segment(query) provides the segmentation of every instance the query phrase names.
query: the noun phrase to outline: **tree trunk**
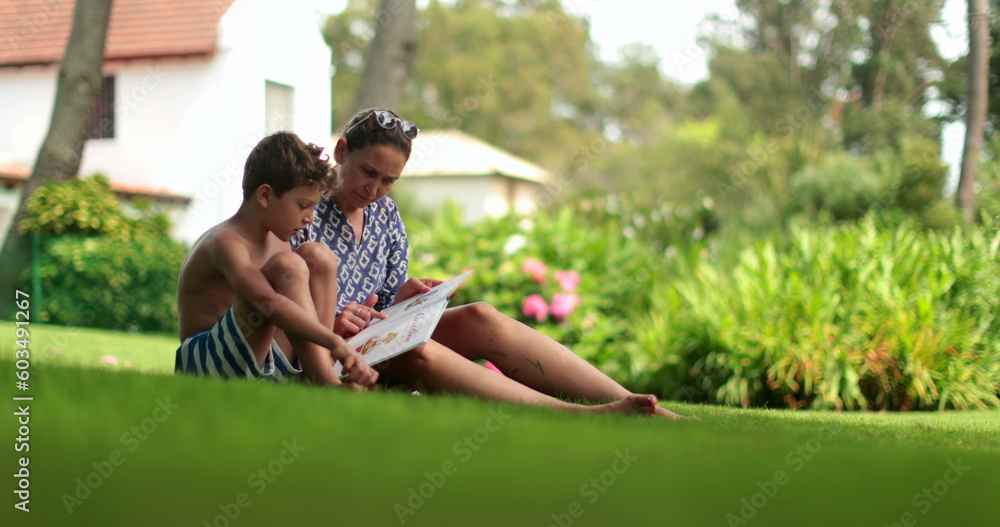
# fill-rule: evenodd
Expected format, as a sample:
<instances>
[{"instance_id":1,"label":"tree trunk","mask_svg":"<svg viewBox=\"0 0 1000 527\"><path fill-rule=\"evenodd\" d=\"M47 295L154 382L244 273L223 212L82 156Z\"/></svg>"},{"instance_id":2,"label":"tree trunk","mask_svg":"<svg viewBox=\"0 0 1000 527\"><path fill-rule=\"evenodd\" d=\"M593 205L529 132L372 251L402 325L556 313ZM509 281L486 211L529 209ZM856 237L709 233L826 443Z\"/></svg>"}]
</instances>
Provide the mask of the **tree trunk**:
<instances>
[{"instance_id":1,"label":"tree trunk","mask_svg":"<svg viewBox=\"0 0 1000 527\"><path fill-rule=\"evenodd\" d=\"M0 256L4 269L0 277L0 314L7 315L12 312L15 289L22 285L18 279L30 262L31 250L29 237L19 234L18 227L26 214L26 202L36 188L49 181L71 179L78 172L90 120L102 82L102 69L106 37L112 4L112 0L77 0L74 10L72 27L58 74L56 96L48 132L38 154L32 173L23 187L17 212L9 228Z\"/></svg>"},{"instance_id":2,"label":"tree trunk","mask_svg":"<svg viewBox=\"0 0 1000 527\"><path fill-rule=\"evenodd\" d=\"M989 0L968 0L968 16L970 49L968 59L968 106L966 116L966 135L958 190L956 194L957 204L961 211L965 222L969 225L975 221L976 205L976 191L975 187L980 155L984 140L984 127L987 110L989 63Z\"/></svg>"},{"instance_id":3,"label":"tree trunk","mask_svg":"<svg viewBox=\"0 0 1000 527\"><path fill-rule=\"evenodd\" d=\"M397 110L401 104L404 86L411 73L416 49L416 13L415 0L382 0L376 20L376 32L371 43L367 61L357 99L356 110L375 107Z\"/></svg>"}]
</instances>

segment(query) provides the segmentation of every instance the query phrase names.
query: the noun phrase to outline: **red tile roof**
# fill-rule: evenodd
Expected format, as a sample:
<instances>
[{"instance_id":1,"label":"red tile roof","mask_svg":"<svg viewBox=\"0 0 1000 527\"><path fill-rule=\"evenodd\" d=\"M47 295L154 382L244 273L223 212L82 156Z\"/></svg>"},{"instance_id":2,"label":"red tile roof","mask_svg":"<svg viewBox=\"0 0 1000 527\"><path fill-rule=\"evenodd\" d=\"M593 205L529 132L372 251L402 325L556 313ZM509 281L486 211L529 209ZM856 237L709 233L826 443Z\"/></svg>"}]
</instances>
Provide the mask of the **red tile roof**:
<instances>
[{"instance_id":1,"label":"red tile roof","mask_svg":"<svg viewBox=\"0 0 1000 527\"><path fill-rule=\"evenodd\" d=\"M173 193L169 190L147 187L139 185L115 182L110 183L111 188L119 197L127 199L144 198L160 202L187 205L192 201L190 197ZM16 188L23 184L30 176L30 168L19 164L0 162L0 188Z\"/></svg>"},{"instance_id":2,"label":"red tile roof","mask_svg":"<svg viewBox=\"0 0 1000 527\"><path fill-rule=\"evenodd\" d=\"M106 45L105 56L106 61L146 58L210 55L216 50L218 24L221 17L231 6L235 0L114 0ZM0 67L57 63L62 57L72 23L74 2L70 0L0 0Z\"/></svg>"}]
</instances>

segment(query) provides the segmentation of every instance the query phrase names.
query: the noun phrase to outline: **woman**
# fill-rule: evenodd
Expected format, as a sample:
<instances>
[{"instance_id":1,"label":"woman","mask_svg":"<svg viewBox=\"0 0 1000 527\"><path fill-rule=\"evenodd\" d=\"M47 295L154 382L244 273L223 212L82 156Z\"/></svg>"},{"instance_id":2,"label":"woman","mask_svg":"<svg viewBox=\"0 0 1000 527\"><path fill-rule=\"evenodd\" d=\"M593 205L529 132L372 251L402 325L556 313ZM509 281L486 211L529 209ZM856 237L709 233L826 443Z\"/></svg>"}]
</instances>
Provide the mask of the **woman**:
<instances>
[{"instance_id":1,"label":"woman","mask_svg":"<svg viewBox=\"0 0 1000 527\"><path fill-rule=\"evenodd\" d=\"M428 344L389 360L380 375L391 382L402 382L428 393L440 392L470 395L495 400L583 411L648 414L676 418L681 417L657 405L655 396L633 394L560 344L525 325L502 314L486 303L476 303L447 309ZM338 258L338 314L333 331L349 337L367 326L373 318L384 318L379 310L429 289L441 281L430 279L407 278L407 244L405 230L395 203L386 195L398 180L411 153L411 142L419 132L416 126L388 110L372 109L359 112L349 121L334 150L338 183L316 207L316 215L307 232L300 233L292 245L315 240L329 245ZM486 358L505 374L501 376L471 361ZM614 402L597 406L572 404L556 397L565 397L592 402Z\"/></svg>"}]
</instances>

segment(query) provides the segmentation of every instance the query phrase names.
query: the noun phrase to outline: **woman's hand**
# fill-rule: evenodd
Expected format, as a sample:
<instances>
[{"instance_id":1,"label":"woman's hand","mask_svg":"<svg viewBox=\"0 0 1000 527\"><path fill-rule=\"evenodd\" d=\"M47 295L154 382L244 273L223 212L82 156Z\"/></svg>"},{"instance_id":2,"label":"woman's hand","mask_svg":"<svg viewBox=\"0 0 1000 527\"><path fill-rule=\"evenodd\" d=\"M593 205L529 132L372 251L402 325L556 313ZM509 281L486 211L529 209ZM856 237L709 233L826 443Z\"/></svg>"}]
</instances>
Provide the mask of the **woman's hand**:
<instances>
[{"instance_id":1,"label":"woman's hand","mask_svg":"<svg viewBox=\"0 0 1000 527\"><path fill-rule=\"evenodd\" d=\"M388 316L376 311L373 307L378 299L378 295L372 294L363 305L355 302L349 302L337 318L334 327L334 332L346 339L358 333L369 325L373 319L384 319Z\"/></svg>"},{"instance_id":2,"label":"woman's hand","mask_svg":"<svg viewBox=\"0 0 1000 527\"><path fill-rule=\"evenodd\" d=\"M443 282L442 280L411 278L401 286L396 295L395 300L395 304L417 295L428 291Z\"/></svg>"}]
</instances>

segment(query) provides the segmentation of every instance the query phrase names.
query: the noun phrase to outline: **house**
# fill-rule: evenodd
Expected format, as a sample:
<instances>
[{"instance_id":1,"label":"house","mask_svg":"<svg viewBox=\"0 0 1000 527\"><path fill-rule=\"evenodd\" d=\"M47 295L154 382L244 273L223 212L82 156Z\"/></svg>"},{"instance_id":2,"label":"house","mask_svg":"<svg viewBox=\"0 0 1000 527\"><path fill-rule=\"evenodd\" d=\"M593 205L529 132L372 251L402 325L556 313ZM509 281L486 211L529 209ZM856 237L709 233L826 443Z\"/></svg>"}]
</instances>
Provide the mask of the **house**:
<instances>
[{"instance_id":1,"label":"house","mask_svg":"<svg viewBox=\"0 0 1000 527\"><path fill-rule=\"evenodd\" d=\"M534 164L457 130L431 130L421 132L414 141L411 156L403 173L403 179L393 192L398 192L422 209L431 210L439 208L450 200L463 208L465 223L473 223L488 217L498 217L511 213L530 213L551 198L546 192L546 186L552 182L550 173Z\"/></svg>"},{"instance_id":2,"label":"house","mask_svg":"<svg viewBox=\"0 0 1000 527\"><path fill-rule=\"evenodd\" d=\"M108 176L114 187L157 196L188 197L192 201L176 226L176 236L190 242L213 225L234 213L242 198L242 170L247 154L261 137L278 130L293 130L306 140L328 148L331 128L330 51L319 30L319 18L310 0L114 0L106 44L103 85L79 172L84 175L100 172ZM55 95L57 73L71 25L73 3L30 0L0 0L0 165L30 168L47 131ZM0 201L0 215L10 215L10 192L18 187L16 178L6 178L12 184Z\"/></svg>"}]
</instances>

